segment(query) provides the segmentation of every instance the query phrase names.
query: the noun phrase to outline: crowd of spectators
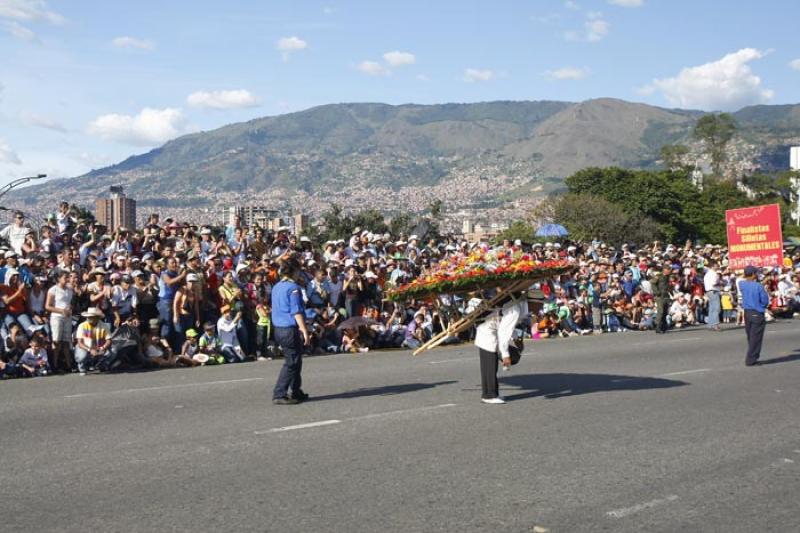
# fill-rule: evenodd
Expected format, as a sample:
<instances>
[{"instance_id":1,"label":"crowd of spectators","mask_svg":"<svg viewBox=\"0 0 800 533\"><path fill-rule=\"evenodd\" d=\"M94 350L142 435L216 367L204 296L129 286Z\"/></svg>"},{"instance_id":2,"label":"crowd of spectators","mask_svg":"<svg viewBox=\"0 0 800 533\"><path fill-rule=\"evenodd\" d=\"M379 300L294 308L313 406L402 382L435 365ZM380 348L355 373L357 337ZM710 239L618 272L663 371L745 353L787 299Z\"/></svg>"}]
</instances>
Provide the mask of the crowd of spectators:
<instances>
[{"instance_id":1,"label":"crowd of spectators","mask_svg":"<svg viewBox=\"0 0 800 533\"><path fill-rule=\"evenodd\" d=\"M492 247L488 242L471 243L455 237L423 240L416 235L388 235L359 228L337 240L315 245L308 237L292 235L288 227L274 232L242 226L237 218L225 228L201 227L152 214L142 230L120 229L112 233L95 222L76 219L65 202L35 232L20 211L0 233L0 305L2 349L0 376L36 376L66 373L236 363L281 356L271 334L270 297L280 262L291 255L302 263L301 283L312 340L307 353L365 352L377 348L415 348L475 307L478 296L442 296L434 301L386 302L384 292L424 274L430 265L452 254L466 254L475 246ZM673 328L709 323L709 312L724 322L742 324L737 287L742 274L729 268L726 249L720 246L666 245L657 242L637 249L624 243L619 249L602 242L550 242L527 244L507 240L497 245L512 253L522 250L542 260L561 258L576 265L575 273L534 285L530 292L530 312L523 322L527 336L536 339L654 329L660 325ZM770 313L776 317L793 317L800 311L800 255L787 256L782 267L764 269L760 277L772 298ZM654 294L658 278L665 275L664 294ZM707 294L718 290L720 307L711 305ZM658 297L669 299L660 317L655 301ZM469 340L469 330L449 343Z\"/></svg>"}]
</instances>

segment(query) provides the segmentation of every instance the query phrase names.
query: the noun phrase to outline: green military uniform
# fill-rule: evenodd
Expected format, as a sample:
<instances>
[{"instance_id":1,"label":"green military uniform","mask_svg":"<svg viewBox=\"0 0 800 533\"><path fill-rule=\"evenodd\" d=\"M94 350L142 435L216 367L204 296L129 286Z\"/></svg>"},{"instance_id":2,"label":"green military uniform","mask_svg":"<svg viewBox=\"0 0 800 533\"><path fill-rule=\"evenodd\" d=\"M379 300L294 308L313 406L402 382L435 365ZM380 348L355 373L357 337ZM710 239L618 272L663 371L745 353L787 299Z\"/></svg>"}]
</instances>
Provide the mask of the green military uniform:
<instances>
[{"instance_id":1,"label":"green military uniform","mask_svg":"<svg viewBox=\"0 0 800 533\"><path fill-rule=\"evenodd\" d=\"M669 275L664 275L662 272L653 285L654 296L656 301L657 311L657 316L656 333L664 333L667 329L667 317L671 301L670 292Z\"/></svg>"}]
</instances>

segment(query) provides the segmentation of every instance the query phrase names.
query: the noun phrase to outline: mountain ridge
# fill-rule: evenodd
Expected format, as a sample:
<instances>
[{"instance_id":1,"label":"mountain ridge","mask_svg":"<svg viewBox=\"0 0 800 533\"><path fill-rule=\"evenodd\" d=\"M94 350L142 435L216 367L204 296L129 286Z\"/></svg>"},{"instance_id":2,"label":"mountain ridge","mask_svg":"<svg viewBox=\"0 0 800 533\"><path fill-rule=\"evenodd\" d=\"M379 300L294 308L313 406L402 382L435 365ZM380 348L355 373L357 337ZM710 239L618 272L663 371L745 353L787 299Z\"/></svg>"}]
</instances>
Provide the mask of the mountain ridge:
<instances>
[{"instance_id":1,"label":"mountain ridge","mask_svg":"<svg viewBox=\"0 0 800 533\"><path fill-rule=\"evenodd\" d=\"M365 190L393 196L386 202L378 201L374 207L385 210L405 204L412 210L425 208L416 199L430 193L454 197L452 208L464 208L487 196L507 199L510 192L542 194L569 174L587 166L616 166L650 168L657 164L660 146L676 142L692 143L691 130L703 111L664 108L612 98L598 98L579 102L551 101L498 101L423 105L419 104L346 103L327 104L292 113L257 118L179 137L157 148L85 174L14 191L15 201L30 207L59 196L83 205L91 202L107 185L123 185L132 196L147 204L169 203L191 208L232 202L306 208L316 213L333 200L348 203L348 198L362 198ZM800 105L760 106L748 106L733 114L741 128L732 158L746 166L781 167L779 155L790 143L800 142ZM476 179L493 185L483 192Z\"/></svg>"}]
</instances>

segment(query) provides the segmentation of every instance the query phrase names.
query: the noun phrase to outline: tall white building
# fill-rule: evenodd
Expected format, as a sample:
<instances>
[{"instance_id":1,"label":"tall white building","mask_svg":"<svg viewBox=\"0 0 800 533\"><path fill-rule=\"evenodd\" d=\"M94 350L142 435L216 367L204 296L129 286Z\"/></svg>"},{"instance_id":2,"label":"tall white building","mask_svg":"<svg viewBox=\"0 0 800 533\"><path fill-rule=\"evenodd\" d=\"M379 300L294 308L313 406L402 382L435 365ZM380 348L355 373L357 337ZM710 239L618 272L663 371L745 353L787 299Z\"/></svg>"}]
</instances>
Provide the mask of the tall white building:
<instances>
[{"instance_id":1,"label":"tall white building","mask_svg":"<svg viewBox=\"0 0 800 533\"><path fill-rule=\"evenodd\" d=\"M796 171L800 171L800 147L790 147L790 169Z\"/></svg>"}]
</instances>

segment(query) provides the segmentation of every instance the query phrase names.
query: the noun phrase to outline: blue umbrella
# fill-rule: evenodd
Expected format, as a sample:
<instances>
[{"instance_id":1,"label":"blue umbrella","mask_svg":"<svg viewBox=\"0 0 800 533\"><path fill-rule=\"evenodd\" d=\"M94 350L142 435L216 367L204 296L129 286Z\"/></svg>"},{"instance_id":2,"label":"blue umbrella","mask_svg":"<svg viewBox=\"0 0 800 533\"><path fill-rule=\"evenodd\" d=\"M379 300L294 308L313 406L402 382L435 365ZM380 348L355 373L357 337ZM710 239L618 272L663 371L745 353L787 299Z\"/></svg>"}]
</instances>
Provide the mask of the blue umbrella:
<instances>
[{"instance_id":1,"label":"blue umbrella","mask_svg":"<svg viewBox=\"0 0 800 533\"><path fill-rule=\"evenodd\" d=\"M538 237L563 237L568 235L568 230L561 225L557 224L545 224L536 231L535 236Z\"/></svg>"}]
</instances>

